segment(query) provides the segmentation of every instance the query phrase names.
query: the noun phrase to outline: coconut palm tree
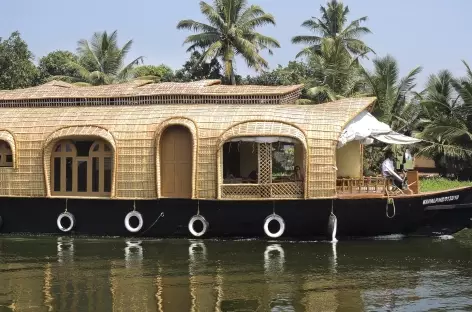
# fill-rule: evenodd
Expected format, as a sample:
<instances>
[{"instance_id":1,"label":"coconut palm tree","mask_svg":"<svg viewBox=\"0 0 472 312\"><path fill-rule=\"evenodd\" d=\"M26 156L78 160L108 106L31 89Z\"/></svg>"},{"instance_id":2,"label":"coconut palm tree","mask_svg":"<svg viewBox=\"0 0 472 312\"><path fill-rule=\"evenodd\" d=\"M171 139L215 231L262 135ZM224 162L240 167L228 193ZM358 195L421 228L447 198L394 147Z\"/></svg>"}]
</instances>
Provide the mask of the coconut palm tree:
<instances>
[{"instance_id":1,"label":"coconut palm tree","mask_svg":"<svg viewBox=\"0 0 472 312\"><path fill-rule=\"evenodd\" d=\"M369 93L377 98L377 102L372 112L379 120L388 124L393 130L410 135L416 127L421 111L421 106L414 100L416 93L412 90L416 87L415 80L422 69L421 67L414 68L402 79L399 78L399 70L397 61L389 55L385 57L374 59L373 63L374 67L373 72L363 69L362 70L369 89Z\"/></svg>"},{"instance_id":2,"label":"coconut palm tree","mask_svg":"<svg viewBox=\"0 0 472 312\"><path fill-rule=\"evenodd\" d=\"M419 153L433 158L437 164L441 164L446 165L451 168L455 167L465 161L470 167L470 162L472 154L472 104L470 94L472 87L472 73L468 65L464 62L467 68L467 75L465 78L455 79L449 71L444 70L435 75L430 76L425 90L422 94L421 104L423 109L422 122L418 130L420 131L418 136L428 142L425 146L420 149Z\"/></svg>"},{"instance_id":3,"label":"coconut palm tree","mask_svg":"<svg viewBox=\"0 0 472 312\"><path fill-rule=\"evenodd\" d=\"M319 49L316 53L311 51L307 53L309 66L312 70L313 76L310 82L311 87L308 91L308 96L312 98L317 103L322 103L328 101L332 101L347 97L351 97L363 94L365 90L365 83L361 76L359 63L357 57L353 59L343 50L342 43L338 40L330 38L325 38L321 44Z\"/></svg>"},{"instance_id":4,"label":"coconut palm tree","mask_svg":"<svg viewBox=\"0 0 472 312\"><path fill-rule=\"evenodd\" d=\"M366 45L360 38L363 35L371 33L369 28L360 25L368 20L366 16L355 20L347 25L347 16L350 12L348 6L345 7L342 2L331 0L327 5L327 7L321 6L320 10L321 14L321 18L313 17L303 22L301 26L311 31L315 35L308 35L296 36L292 38L292 43L297 44L305 44L309 46L296 55L298 57L305 56L311 52L319 52L321 48L322 39L328 38L340 41L345 50L355 56L363 55L374 51Z\"/></svg>"},{"instance_id":5,"label":"coconut palm tree","mask_svg":"<svg viewBox=\"0 0 472 312\"><path fill-rule=\"evenodd\" d=\"M191 44L187 50L189 52L201 49L202 53L199 63L217 58L221 59L224 65L226 80L232 84L235 84L234 66L234 59L236 55L242 56L249 67L252 67L258 70L268 67L268 62L258 53L262 50L268 50L269 54L273 53L272 48L276 48L280 47L278 41L273 38L263 35L255 31L257 27L265 25L275 25L275 18L270 14L265 13L261 7L254 5L248 5L247 0L214 0L212 6L201 0L199 8L208 21L208 24L192 20L183 20L178 23L177 28L192 30L199 33L187 37L183 44Z\"/></svg>"},{"instance_id":6,"label":"coconut palm tree","mask_svg":"<svg viewBox=\"0 0 472 312\"><path fill-rule=\"evenodd\" d=\"M74 62L71 62L71 66L78 71L79 76L71 78L76 82L92 85L101 85L114 83L124 81L130 78L134 67L140 63L142 63L143 57L141 56L135 59L126 65L123 64L132 46L133 40L128 41L123 47L119 48L117 40L117 32L116 30L109 35L106 31L102 32L95 32L90 41L83 39L78 41L78 46L77 50L78 60ZM66 77L69 79L72 77Z\"/></svg>"}]
</instances>

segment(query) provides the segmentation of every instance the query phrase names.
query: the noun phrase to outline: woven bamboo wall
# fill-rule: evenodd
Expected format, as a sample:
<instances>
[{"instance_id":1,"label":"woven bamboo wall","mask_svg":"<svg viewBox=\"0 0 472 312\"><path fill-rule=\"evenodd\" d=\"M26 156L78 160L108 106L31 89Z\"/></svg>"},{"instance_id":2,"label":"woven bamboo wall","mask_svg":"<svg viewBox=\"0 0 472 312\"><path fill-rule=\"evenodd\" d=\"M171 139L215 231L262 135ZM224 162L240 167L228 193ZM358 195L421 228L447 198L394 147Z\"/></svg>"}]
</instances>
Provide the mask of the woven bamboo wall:
<instances>
[{"instance_id":1,"label":"woven bamboo wall","mask_svg":"<svg viewBox=\"0 0 472 312\"><path fill-rule=\"evenodd\" d=\"M0 168L0 196L40 197L49 195L48 160L52 146L58 139L72 135L92 135L108 141L116 149L113 198L158 198L159 169L156 152L158 135L164 128L163 123L172 124L182 124L188 127L195 138L194 179L193 192L194 198L217 198L217 153L221 138L228 138L237 135L285 135L289 134L300 139L306 145L308 166L307 173L306 198L335 197L336 187L335 154L337 140L343 127L347 122L373 102L374 98L350 99L319 105L191 105L102 106L88 107L0 108L0 128L8 132L15 141L16 147L15 157L17 168Z\"/></svg>"}]
</instances>

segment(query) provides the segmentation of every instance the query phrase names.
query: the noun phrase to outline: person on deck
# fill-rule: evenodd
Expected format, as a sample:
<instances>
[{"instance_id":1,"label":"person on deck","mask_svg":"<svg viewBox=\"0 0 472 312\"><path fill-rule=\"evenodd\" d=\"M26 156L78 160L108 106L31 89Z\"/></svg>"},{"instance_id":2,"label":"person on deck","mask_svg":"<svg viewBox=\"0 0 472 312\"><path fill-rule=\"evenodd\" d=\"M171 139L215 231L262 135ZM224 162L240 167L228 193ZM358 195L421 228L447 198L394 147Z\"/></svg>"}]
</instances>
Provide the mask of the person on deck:
<instances>
[{"instance_id":1,"label":"person on deck","mask_svg":"<svg viewBox=\"0 0 472 312\"><path fill-rule=\"evenodd\" d=\"M381 171L382 169L382 175L386 178L392 179L396 186L401 189L403 188L404 179L399 176L395 171L393 160L393 152L391 151L387 151L385 156L386 156L385 160L383 161Z\"/></svg>"},{"instance_id":2,"label":"person on deck","mask_svg":"<svg viewBox=\"0 0 472 312\"><path fill-rule=\"evenodd\" d=\"M294 169L294 174L292 176L292 180L297 181L304 181L304 176L301 170L300 166L296 165Z\"/></svg>"}]
</instances>

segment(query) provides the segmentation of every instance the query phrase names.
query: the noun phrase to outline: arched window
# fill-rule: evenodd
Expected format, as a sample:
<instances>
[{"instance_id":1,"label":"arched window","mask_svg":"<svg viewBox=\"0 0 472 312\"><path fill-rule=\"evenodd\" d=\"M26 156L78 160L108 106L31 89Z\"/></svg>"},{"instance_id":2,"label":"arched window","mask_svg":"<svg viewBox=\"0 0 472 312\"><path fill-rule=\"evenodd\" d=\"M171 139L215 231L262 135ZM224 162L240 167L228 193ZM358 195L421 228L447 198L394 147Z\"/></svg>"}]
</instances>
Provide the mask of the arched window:
<instances>
[{"instance_id":1,"label":"arched window","mask_svg":"<svg viewBox=\"0 0 472 312\"><path fill-rule=\"evenodd\" d=\"M12 151L10 146L8 142L1 140L0 141L0 167L13 167L13 160Z\"/></svg>"},{"instance_id":2,"label":"arched window","mask_svg":"<svg viewBox=\"0 0 472 312\"><path fill-rule=\"evenodd\" d=\"M97 197L101 196L105 197L111 195L111 190L113 163L113 151L108 143L101 140L94 141L78 140L62 140L55 145L51 157L51 173L52 195L90 196Z\"/></svg>"}]
</instances>

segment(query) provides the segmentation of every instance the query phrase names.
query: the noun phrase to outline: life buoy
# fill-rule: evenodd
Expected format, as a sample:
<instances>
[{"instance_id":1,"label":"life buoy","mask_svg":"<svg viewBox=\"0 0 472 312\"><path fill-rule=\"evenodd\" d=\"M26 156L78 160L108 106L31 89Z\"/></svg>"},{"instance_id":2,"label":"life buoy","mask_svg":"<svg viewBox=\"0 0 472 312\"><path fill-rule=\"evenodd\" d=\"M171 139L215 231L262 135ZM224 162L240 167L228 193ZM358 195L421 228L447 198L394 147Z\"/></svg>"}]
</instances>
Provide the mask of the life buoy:
<instances>
[{"instance_id":1,"label":"life buoy","mask_svg":"<svg viewBox=\"0 0 472 312\"><path fill-rule=\"evenodd\" d=\"M277 238L281 236L284 233L285 229L285 223L282 217L276 214L272 214L267 217L264 222L264 231L266 235L272 238ZM278 222L280 227L278 232L274 233L270 232L269 227L269 222L274 221Z\"/></svg>"},{"instance_id":2,"label":"life buoy","mask_svg":"<svg viewBox=\"0 0 472 312\"><path fill-rule=\"evenodd\" d=\"M72 230L74 228L75 224L75 218L73 214L69 212L64 212L60 214L57 219L57 227L63 232L68 232ZM65 217L66 218L68 219L70 223L68 227L64 227L62 223L62 221Z\"/></svg>"},{"instance_id":3,"label":"life buoy","mask_svg":"<svg viewBox=\"0 0 472 312\"><path fill-rule=\"evenodd\" d=\"M209 224L203 216L199 215L194 215L190 220L188 226L190 233L195 237L200 237L205 234L209 226ZM195 221L199 221L201 222L203 227L201 231L199 232L195 231L194 226L193 228Z\"/></svg>"},{"instance_id":4,"label":"life buoy","mask_svg":"<svg viewBox=\"0 0 472 312\"><path fill-rule=\"evenodd\" d=\"M126 215L125 220L124 219L126 229L130 232L135 233L139 231L140 231L143 226L143 218L141 214L137 211L131 211ZM134 217L138 218L138 224L136 227L132 227L130 224L130 220L133 216Z\"/></svg>"}]
</instances>

